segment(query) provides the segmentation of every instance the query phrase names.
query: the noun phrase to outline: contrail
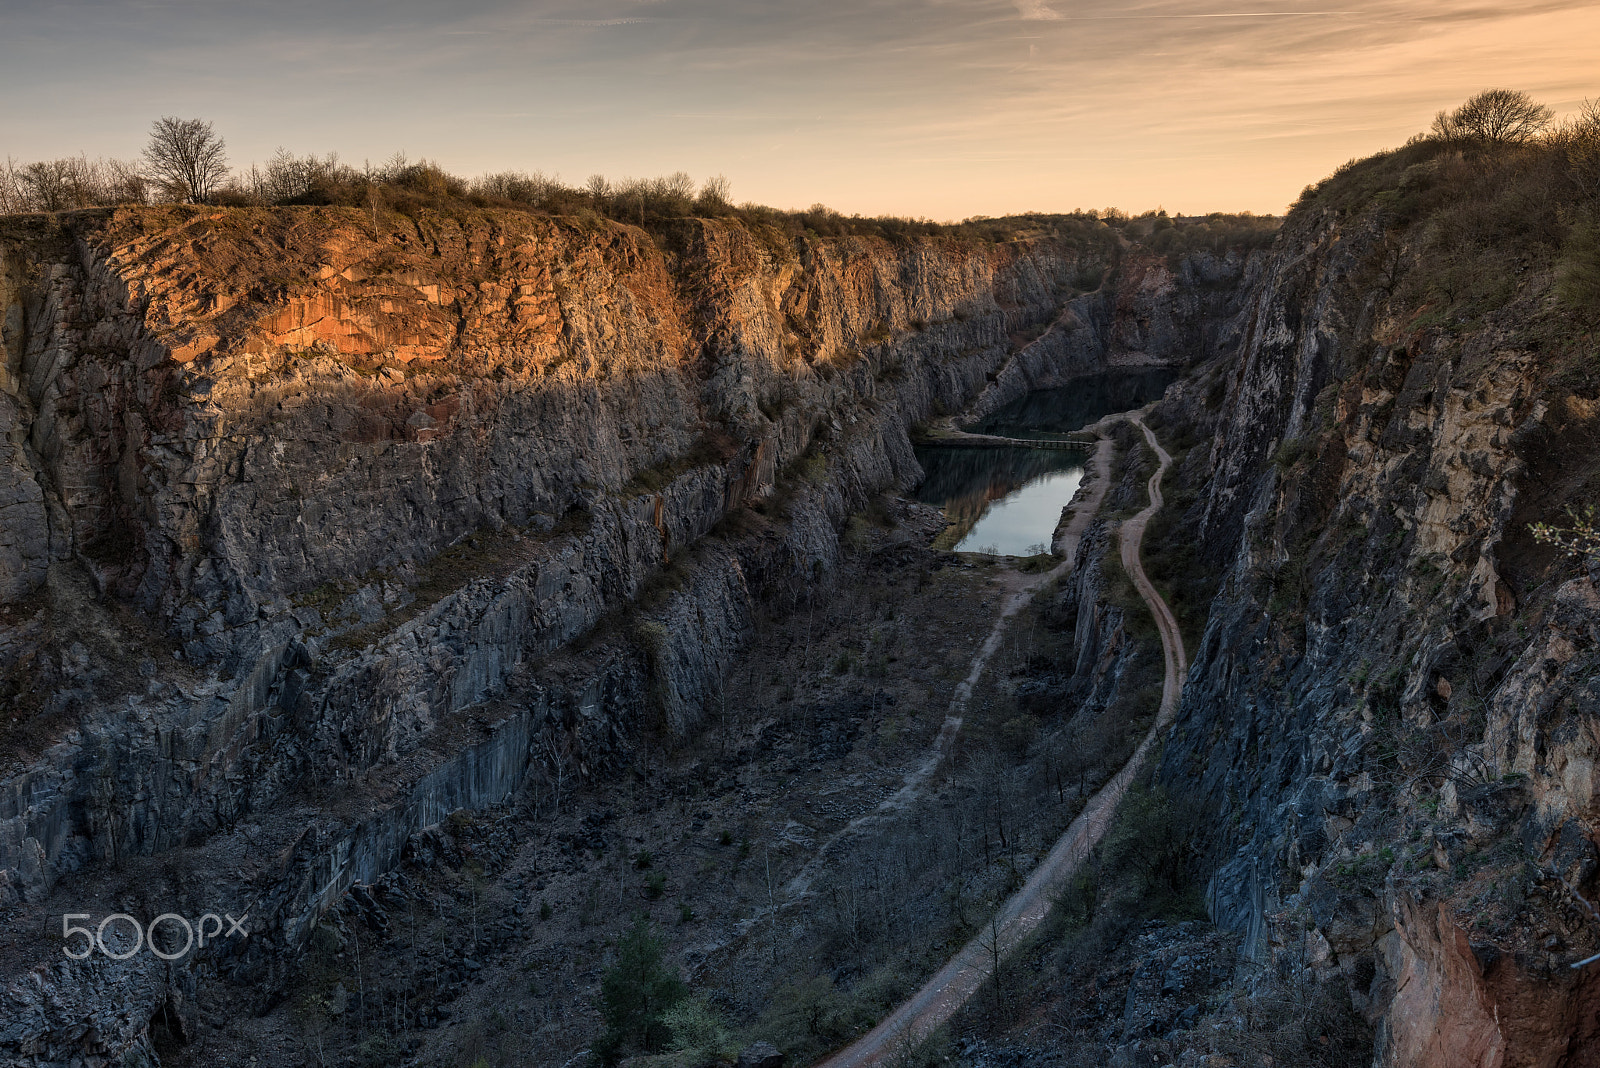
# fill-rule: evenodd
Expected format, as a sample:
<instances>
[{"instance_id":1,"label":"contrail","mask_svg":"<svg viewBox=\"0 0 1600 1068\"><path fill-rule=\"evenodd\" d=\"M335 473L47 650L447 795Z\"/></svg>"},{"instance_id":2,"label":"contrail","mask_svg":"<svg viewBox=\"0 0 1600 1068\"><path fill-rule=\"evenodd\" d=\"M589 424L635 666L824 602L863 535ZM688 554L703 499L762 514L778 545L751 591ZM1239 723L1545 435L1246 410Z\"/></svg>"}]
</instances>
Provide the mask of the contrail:
<instances>
[{"instance_id":1,"label":"contrail","mask_svg":"<svg viewBox=\"0 0 1600 1068\"><path fill-rule=\"evenodd\" d=\"M1263 11L1255 12L1168 14L1109 15L1096 16L1076 15L1057 15L1051 20L1076 21L1136 20L1171 19L1211 19L1277 17L1337 16L1359 15L1363 12L1349 11Z\"/></svg>"},{"instance_id":2,"label":"contrail","mask_svg":"<svg viewBox=\"0 0 1600 1068\"><path fill-rule=\"evenodd\" d=\"M609 19L581 19L539 18L526 20L533 24L590 27L602 27L626 25L659 21L660 19L640 17L618 17Z\"/></svg>"}]
</instances>

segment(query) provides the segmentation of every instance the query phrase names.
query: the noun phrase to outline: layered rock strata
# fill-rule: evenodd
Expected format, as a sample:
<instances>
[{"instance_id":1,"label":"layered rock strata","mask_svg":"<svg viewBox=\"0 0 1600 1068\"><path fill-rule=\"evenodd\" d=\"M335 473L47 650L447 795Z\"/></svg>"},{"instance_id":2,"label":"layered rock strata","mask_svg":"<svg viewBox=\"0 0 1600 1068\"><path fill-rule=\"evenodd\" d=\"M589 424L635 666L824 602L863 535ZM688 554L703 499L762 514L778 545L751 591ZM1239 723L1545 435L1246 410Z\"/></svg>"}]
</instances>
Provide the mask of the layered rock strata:
<instances>
[{"instance_id":1,"label":"layered rock strata","mask_svg":"<svg viewBox=\"0 0 1600 1068\"><path fill-rule=\"evenodd\" d=\"M1379 212L1307 208L1292 216L1251 296L1237 357L1217 364L1216 389L1167 402L1166 415L1210 430L1195 449L1205 470L1188 528L1204 562L1224 575L1164 755L1162 783L1210 812L1208 908L1217 921L1243 935L1245 954L1337 976L1378 1031L1378 1064L1414 1066L1593 1063L1590 1035L1600 969L1570 970L1566 964L1597 947L1578 899L1595 894L1597 796L1594 787L1597 593L1588 575L1530 537L1529 523L1561 519L1560 505L1592 478L1597 409L1591 377L1576 373L1571 353L1550 342L1547 275L1528 274L1511 300L1474 323L1439 324L1395 289L1394 276L1428 269L1419 240Z\"/></svg>"},{"instance_id":2,"label":"layered rock strata","mask_svg":"<svg viewBox=\"0 0 1600 1068\"><path fill-rule=\"evenodd\" d=\"M1072 331L1062 315L1071 279L1112 265L1062 238L988 246L947 241L791 240L735 222L693 221L656 238L631 227L484 210L371 216L335 209L157 208L18 218L0 223L0 303L5 307L0 453L0 652L16 762L0 787L0 898L22 927L61 912L108 867L162 865L169 888L251 903L255 935L171 968L145 956L93 965L94 983L42 964L59 946L7 945L14 973L0 1045L22 1063L142 1050L198 966L258 987L268 1002L321 910L394 864L409 836L456 809L496 805L530 782L548 793L603 769L646 721L680 734L692 728L748 634L761 597L803 598L838 557L838 528L876 492L919 479L906 429L938 409L958 410L1000 376L1064 376L1104 368L1112 337L1169 362L1201 325L1147 332L1099 306L1097 331ZM1203 301L1170 322L1209 313Z\"/></svg>"}]
</instances>

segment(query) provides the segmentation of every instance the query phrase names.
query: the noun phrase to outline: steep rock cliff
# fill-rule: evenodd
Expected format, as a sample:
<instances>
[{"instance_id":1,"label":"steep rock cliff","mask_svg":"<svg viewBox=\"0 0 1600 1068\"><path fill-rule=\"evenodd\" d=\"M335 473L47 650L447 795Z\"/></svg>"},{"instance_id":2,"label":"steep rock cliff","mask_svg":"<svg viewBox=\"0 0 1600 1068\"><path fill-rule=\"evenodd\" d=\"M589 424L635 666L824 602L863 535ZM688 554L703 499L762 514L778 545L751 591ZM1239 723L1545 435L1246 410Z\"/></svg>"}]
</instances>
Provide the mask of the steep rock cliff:
<instances>
[{"instance_id":1,"label":"steep rock cliff","mask_svg":"<svg viewBox=\"0 0 1600 1068\"><path fill-rule=\"evenodd\" d=\"M1527 526L1593 496L1597 434L1591 338L1550 298L1551 251L1520 235L1505 290L1469 309L1437 244L1441 219L1394 210L1398 197L1439 182L1461 160L1424 161L1404 170L1384 159L1344 176L1364 197L1312 196L1289 220L1251 296L1240 349L1209 412L1199 395L1167 402L1174 425L1208 426L1206 483L1186 521L1205 561L1225 574L1189 676L1182 713L1165 747L1160 779L1210 812L1208 906L1215 920L1244 934L1246 953L1336 975L1378 1030L1381 1065L1594 1064L1589 1022L1600 977L1565 964L1600 947L1577 895L1595 896L1594 710L1596 591L1582 570L1532 539Z\"/></svg>"},{"instance_id":2,"label":"steep rock cliff","mask_svg":"<svg viewBox=\"0 0 1600 1068\"><path fill-rule=\"evenodd\" d=\"M1064 250L846 247L778 258L741 229L707 225L671 258L641 232L608 226L594 232L515 213L419 219L378 239L339 212L144 211L20 222L8 247L8 404L16 536L7 548L14 603L43 595L48 548L83 565L102 595L132 602L176 642L176 681L149 685L97 677L93 696L129 689L154 718L148 730L128 732L139 717L94 711L70 758L76 780L120 764L122 785L147 798L123 815L118 786L77 826L11 839L40 843L48 869L67 857L167 848L266 801L307 764L358 769L405 754L452 714L495 691L524 656L559 649L629 598L670 554L695 542L731 508L769 492L777 471L826 435L863 484L834 490L833 511L916 470L898 426L900 404L954 403L1001 356L1006 327L1050 314L1059 273L1075 266ZM864 352L855 339L884 322L907 332L913 315L940 325ZM968 354L921 375L878 373L889 358L923 364L952 347ZM857 435L860 406L887 402L890 416ZM298 753L289 759L271 741L290 721ZM165 737L141 771L141 738ZM995 305L995 293L1020 300L1009 316ZM816 337L803 346L792 331L809 323ZM825 564L830 546L800 548ZM984 314L958 322L965 304Z\"/></svg>"},{"instance_id":3,"label":"steep rock cliff","mask_svg":"<svg viewBox=\"0 0 1600 1068\"><path fill-rule=\"evenodd\" d=\"M1076 279L1115 268L1116 246L1048 238L997 245L850 238L790 241L738 223L694 220L656 237L629 227L485 210L377 216L333 209L153 208L7 219L0 228L4 323L0 671L14 716L6 740L16 762L0 787L0 900L23 930L74 906L55 887L69 873L77 893L109 866L134 865L148 885L204 909L211 898L253 902L249 944L219 944L173 971L149 956L95 964L93 984L43 965L60 947L17 940L4 948L15 975L0 1044L23 1062L140 1051L201 966L276 998L296 946L331 902L394 865L410 836L456 809L494 805L532 781L543 791L602 770L646 721L688 731L746 639L760 598L804 596L839 554L838 529L878 491L919 479L906 428L937 410L958 410L994 379L1071 376L1144 344L1139 360L1183 361L1218 311L1220 286L1170 308L1159 295L1220 268L1150 261L1101 285L1086 332L1062 312ZM1120 276L1145 296L1117 297Z\"/></svg>"}]
</instances>

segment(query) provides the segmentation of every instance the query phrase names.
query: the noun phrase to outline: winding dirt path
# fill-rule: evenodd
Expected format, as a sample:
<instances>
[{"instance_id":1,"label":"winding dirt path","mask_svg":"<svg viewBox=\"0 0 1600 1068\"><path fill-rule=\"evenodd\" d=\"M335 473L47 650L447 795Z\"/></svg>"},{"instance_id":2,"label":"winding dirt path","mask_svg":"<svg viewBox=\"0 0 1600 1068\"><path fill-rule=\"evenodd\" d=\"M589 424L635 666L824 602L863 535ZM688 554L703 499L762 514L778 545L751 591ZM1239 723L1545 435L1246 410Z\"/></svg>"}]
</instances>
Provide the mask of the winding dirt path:
<instances>
[{"instance_id":1,"label":"winding dirt path","mask_svg":"<svg viewBox=\"0 0 1600 1068\"><path fill-rule=\"evenodd\" d=\"M849 822L824 841L813 856L786 886L780 909L798 901L809 892L812 882L840 844L856 839L877 824L911 807L938 769L961 730L967 704L991 657L997 651L1010 620L1025 606L1040 587L1074 568L1080 539L1097 514L1109 487L1113 442L1101 436L1088 462L1084 493L1071 502L1072 516L1054 538L1053 551L1062 561L1049 571L1032 575L1009 571L1004 578L1010 588L987 638L971 662L968 676L955 688L945 720L923 760L904 777L901 788L873 808ZM765 910L746 922L746 926L764 921L771 910Z\"/></svg>"},{"instance_id":2,"label":"winding dirt path","mask_svg":"<svg viewBox=\"0 0 1600 1068\"><path fill-rule=\"evenodd\" d=\"M1140 558L1142 538L1149 519L1163 506L1160 484L1172 459L1137 415L1127 417L1142 431L1160 464L1147 483L1150 503L1120 527L1121 560L1155 619L1162 641L1165 659L1165 678L1157 719L1123 768L1093 797L1019 891L1003 905L983 931L958 952L934 977L864 1037L818 1064L817 1068L861 1068L915 1047L964 1005L992 975L998 962L1006 958L1046 918L1057 896L1108 830L1116 808L1144 764L1159 733L1171 723L1178 706L1187 659L1180 632L1171 611L1145 575Z\"/></svg>"}]
</instances>

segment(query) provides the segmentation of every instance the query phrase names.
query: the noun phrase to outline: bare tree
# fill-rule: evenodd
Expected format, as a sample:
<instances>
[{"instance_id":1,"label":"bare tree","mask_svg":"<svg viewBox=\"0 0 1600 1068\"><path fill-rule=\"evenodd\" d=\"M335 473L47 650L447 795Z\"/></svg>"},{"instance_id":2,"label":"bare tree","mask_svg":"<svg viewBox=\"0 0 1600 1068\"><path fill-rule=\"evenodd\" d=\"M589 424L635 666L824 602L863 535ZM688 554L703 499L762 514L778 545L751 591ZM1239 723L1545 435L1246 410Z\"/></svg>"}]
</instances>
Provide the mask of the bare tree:
<instances>
[{"instance_id":1,"label":"bare tree","mask_svg":"<svg viewBox=\"0 0 1600 1068\"><path fill-rule=\"evenodd\" d=\"M152 125L150 142L144 151L146 166L152 177L166 187L169 196L189 202L202 203L209 199L229 172L225 154L225 142L215 132L210 122L199 119L181 119L169 116L156 120Z\"/></svg>"},{"instance_id":2,"label":"bare tree","mask_svg":"<svg viewBox=\"0 0 1600 1068\"><path fill-rule=\"evenodd\" d=\"M696 210L703 214L716 214L726 210L730 205L731 184L725 176L719 174L703 182L695 204Z\"/></svg>"},{"instance_id":3,"label":"bare tree","mask_svg":"<svg viewBox=\"0 0 1600 1068\"><path fill-rule=\"evenodd\" d=\"M79 174L71 158L30 163L20 170L20 183L36 210L47 212L67 210L80 206Z\"/></svg>"},{"instance_id":4,"label":"bare tree","mask_svg":"<svg viewBox=\"0 0 1600 1068\"><path fill-rule=\"evenodd\" d=\"M550 727L540 734L535 746L544 763L544 772L550 792L553 811L559 812L565 798L565 787L573 769L574 748L571 735L557 727Z\"/></svg>"},{"instance_id":5,"label":"bare tree","mask_svg":"<svg viewBox=\"0 0 1600 1068\"><path fill-rule=\"evenodd\" d=\"M995 999L995 1010L997 1014L1004 1010L1004 992L1002 970L1004 954L1007 947L1003 927L1000 920L1001 909L998 903L980 936L981 947L990 958L991 974Z\"/></svg>"},{"instance_id":6,"label":"bare tree","mask_svg":"<svg viewBox=\"0 0 1600 1068\"><path fill-rule=\"evenodd\" d=\"M19 213L28 210L29 199L22 177L22 173L18 168L14 160L9 157L0 169L0 214Z\"/></svg>"},{"instance_id":7,"label":"bare tree","mask_svg":"<svg viewBox=\"0 0 1600 1068\"><path fill-rule=\"evenodd\" d=\"M1594 196L1600 193L1600 98L1584 101L1582 107L1565 121L1552 137L1553 143L1566 155L1573 178L1585 195Z\"/></svg>"},{"instance_id":8,"label":"bare tree","mask_svg":"<svg viewBox=\"0 0 1600 1068\"><path fill-rule=\"evenodd\" d=\"M114 159L90 159L80 156L18 165L10 159L0 168L0 214L19 212L51 212L105 205L144 202L144 183L133 163Z\"/></svg>"},{"instance_id":9,"label":"bare tree","mask_svg":"<svg viewBox=\"0 0 1600 1068\"><path fill-rule=\"evenodd\" d=\"M1440 112L1433 122L1433 134L1438 140L1467 142L1490 145L1522 144L1532 140L1548 125L1554 113L1551 108L1535 103L1526 92L1504 89L1491 89L1478 93L1452 112Z\"/></svg>"}]
</instances>

